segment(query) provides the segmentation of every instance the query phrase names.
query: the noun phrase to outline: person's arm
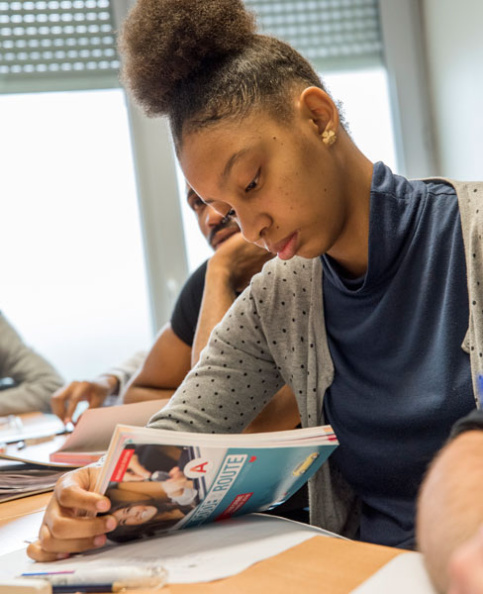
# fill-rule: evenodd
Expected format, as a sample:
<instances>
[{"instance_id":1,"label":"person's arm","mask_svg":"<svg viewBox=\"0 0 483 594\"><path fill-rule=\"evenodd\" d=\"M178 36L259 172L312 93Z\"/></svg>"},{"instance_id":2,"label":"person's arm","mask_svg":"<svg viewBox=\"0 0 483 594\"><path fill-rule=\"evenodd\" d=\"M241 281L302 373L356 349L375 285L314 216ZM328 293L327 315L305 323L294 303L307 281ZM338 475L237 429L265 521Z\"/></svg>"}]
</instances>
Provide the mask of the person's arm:
<instances>
[{"instance_id":1,"label":"person's arm","mask_svg":"<svg viewBox=\"0 0 483 594\"><path fill-rule=\"evenodd\" d=\"M16 331L7 320L4 315L0 314L0 378L13 378L15 385L0 392L0 415L17 414L34 411L50 412L50 403L51 395L63 384L63 380L51 364L43 357L27 346Z\"/></svg>"},{"instance_id":2,"label":"person's arm","mask_svg":"<svg viewBox=\"0 0 483 594\"><path fill-rule=\"evenodd\" d=\"M461 594L468 592L481 593L483 589L469 590L462 586L467 579L469 584L475 573L483 574L483 546L478 562L474 564L474 555L469 564L465 562L467 554L464 549L470 542L470 554L474 551L470 541L476 534L483 522L483 447L483 431L470 430L459 435L444 447L433 463L422 485L418 505L417 530L417 539L419 548L424 555L427 568L431 578L440 592L447 592L451 580L453 583L451 592ZM464 553L462 563L461 554L462 548Z\"/></svg>"},{"instance_id":3,"label":"person's arm","mask_svg":"<svg viewBox=\"0 0 483 594\"><path fill-rule=\"evenodd\" d=\"M448 594L483 594L483 525L481 525L475 535L456 550L451 557L448 570L449 576L449 583Z\"/></svg>"},{"instance_id":4,"label":"person's arm","mask_svg":"<svg viewBox=\"0 0 483 594\"><path fill-rule=\"evenodd\" d=\"M130 378L142 364L146 356L145 352L138 352L120 364L108 370L93 380L74 381L54 393L51 402L52 411L66 423L71 420L78 403L82 401L87 401L90 408L96 408L102 406L108 397L119 395L122 388Z\"/></svg>"},{"instance_id":5,"label":"person's arm","mask_svg":"<svg viewBox=\"0 0 483 594\"><path fill-rule=\"evenodd\" d=\"M285 384L279 367L272 358L263 327L260 321L257 305L265 294L263 274L256 283L252 283L237 299L221 322L212 332L209 343L202 353L199 363L189 373L167 407L153 416L148 426L169 429L213 433L241 433Z\"/></svg>"},{"instance_id":6,"label":"person's arm","mask_svg":"<svg viewBox=\"0 0 483 594\"><path fill-rule=\"evenodd\" d=\"M163 498L167 495L162 483L157 481L125 481L117 484L116 489L121 492L140 494L139 495L138 499L153 498Z\"/></svg>"},{"instance_id":7,"label":"person's arm","mask_svg":"<svg viewBox=\"0 0 483 594\"><path fill-rule=\"evenodd\" d=\"M215 253L208 262L205 279L201 308L193 344L191 360L192 367L198 362L201 352L208 342L212 330L222 319L235 300L238 292L242 291L248 284L252 278L272 256L265 250L247 242L240 233L236 233L219 246Z\"/></svg>"},{"instance_id":8,"label":"person's arm","mask_svg":"<svg viewBox=\"0 0 483 594\"><path fill-rule=\"evenodd\" d=\"M244 429L243 433L255 433L277 431L282 431L294 429L300 424L300 415L297 403L294 395L291 389L286 385L279 390L263 409L259 415Z\"/></svg>"},{"instance_id":9,"label":"person's arm","mask_svg":"<svg viewBox=\"0 0 483 594\"><path fill-rule=\"evenodd\" d=\"M138 373L132 377L121 397L124 403L130 403L170 397L182 382L191 367L191 348L179 338L168 323L161 331Z\"/></svg>"}]
</instances>

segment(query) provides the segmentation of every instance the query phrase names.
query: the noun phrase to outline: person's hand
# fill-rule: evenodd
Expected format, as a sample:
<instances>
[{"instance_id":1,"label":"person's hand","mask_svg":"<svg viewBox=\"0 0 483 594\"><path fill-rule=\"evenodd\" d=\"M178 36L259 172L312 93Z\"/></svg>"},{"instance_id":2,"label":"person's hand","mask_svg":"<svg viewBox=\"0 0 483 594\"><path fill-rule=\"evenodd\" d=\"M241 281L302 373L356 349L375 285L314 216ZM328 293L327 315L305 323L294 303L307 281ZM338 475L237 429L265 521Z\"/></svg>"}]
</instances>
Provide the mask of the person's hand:
<instances>
[{"instance_id":1,"label":"person's hand","mask_svg":"<svg viewBox=\"0 0 483 594\"><path fill-rule=\"evenodd\" d=\"M76 553L103 546L106 541L106 533L111 531L118 525L113 515L107 515L100 517L93 517L95 513L109 511L111 504L107 497L91 491L95 486L100 468L88 466L66 474L60 478L55 487L54 493L45 512L39 534L39 540L29 545L27 553L32 559L42 562L47 562L66 558L71 553Z\"/></svg>"},{"instance_id":2,"label":"person's hand","mask_svg":"<svg viewBox=\"0 0 483 594\"><path fill-rule=\"evenodd\" d=\"M75 410L77 405L80 401L87 401L90 408L96 408L102 405L105 400L109 395L113 394L118 387L118 380L115 376L105 375L98 378L92 381L75 381L58 390L52 395L51 402L52 411L65 423L71 422Z\"/></svg>"},{"instance_id":3,"label":"person's hand","mask_svg":"<svg viewBox=\"0 0 483 594\"><path fill-rule=\"evenodd\" d=\"M209 266L219 271L226 273L230 284L234 291L239 292L243 290L249 283L253 275L259 272L265 263L273 257L274 255L257 246L246 241L243 237L241 233L236 233L221 244L217 248L214 254L210 259Z\"/></svg>"},{"instance_id":4,"label":"person's hand","mask_svg":"<svg viewBox=\"0 0 483 594\"><path fill-rule=\"evenodd\" d=\"M186 478L182 470L177 466L171 468L168 474L169 474L170 478L170 479L167 480L180 480Z\"/></svg>"},{"instance_id":5,"label":"person's hand","mask_svg":"<svg viewBox=\"0 0 483 594\"><path fill-rule=\"evenodd\" d=\"M448 569L449 581L449 585L448 594L483 594L483 526L478 531L471 539L467 541L456 550L451 557Z\"/></svg>"}]
</instances>

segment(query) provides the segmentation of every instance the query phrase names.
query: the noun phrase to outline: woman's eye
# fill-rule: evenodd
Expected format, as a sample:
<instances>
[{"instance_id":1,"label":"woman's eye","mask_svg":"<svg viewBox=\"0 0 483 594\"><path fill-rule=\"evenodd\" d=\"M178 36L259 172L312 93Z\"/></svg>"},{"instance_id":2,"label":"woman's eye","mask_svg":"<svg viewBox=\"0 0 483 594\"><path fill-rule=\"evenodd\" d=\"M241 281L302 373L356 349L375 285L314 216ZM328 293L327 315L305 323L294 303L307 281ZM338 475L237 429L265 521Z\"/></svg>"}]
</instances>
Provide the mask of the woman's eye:
<instances>
[{"instance_id":1,"label":"woman's eye","mask_svg":"<svg viewBox=\"0 0 483 594\"><path fill-rule=\"evenodd\" d=\"M246 194L247 193L253 190L257 187L260 174L260 170L259 170L256 175L254 179L249 183L245 189Z\"/></svg>"}]
</instances>

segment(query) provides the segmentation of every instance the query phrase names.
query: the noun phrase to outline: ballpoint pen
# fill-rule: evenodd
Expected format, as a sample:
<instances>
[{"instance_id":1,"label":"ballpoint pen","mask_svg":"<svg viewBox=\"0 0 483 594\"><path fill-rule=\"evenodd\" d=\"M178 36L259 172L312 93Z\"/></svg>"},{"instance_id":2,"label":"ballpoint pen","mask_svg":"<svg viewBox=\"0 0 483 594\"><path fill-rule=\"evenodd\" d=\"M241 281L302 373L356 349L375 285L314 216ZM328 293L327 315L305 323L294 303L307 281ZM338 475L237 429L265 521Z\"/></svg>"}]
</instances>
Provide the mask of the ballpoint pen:
<instances>
[{"instance_id":1,"label":"ballpoint pen","mask_svg":"<svg viewBox=\"0 0 483 594\"><path fill-rule=\"evenodd\" d=\"M52 593L57 594L66 594L80 592L120 592L131 589L142 588L160 589L166 582L167 571L158 564L140 565L129 564L121 567L85 567L80 570L51 572L31 572L22 574L22 578L34 578L47 580L52 586Z\"/></svg>"}]
</instances>

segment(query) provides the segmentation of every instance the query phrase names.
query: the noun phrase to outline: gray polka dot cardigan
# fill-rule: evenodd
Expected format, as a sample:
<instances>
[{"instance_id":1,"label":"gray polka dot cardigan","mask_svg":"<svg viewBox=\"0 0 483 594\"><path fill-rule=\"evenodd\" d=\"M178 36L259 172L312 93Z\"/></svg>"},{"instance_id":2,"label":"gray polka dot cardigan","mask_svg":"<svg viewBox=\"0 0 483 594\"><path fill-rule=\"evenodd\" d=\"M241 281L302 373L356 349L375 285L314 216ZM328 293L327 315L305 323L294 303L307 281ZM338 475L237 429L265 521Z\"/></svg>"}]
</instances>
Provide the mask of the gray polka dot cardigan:
<instances>
[{"instance_id":1,"label":"gray polka dot cardigan","mask_svg":"<svg viewBox=\"0 0 483 594\"><path fill-rule=\"evenodd\" d=\"M237 300L221 322L215 329L198 365L190 372L172 399L169 406L151 419L149 426L167 429L215 433L239 433L261 410L275 392L285 383L290 385L297 399L303 426L313 426L324 423L322 403L325 391L332 381L334 370L328 347L323 316L321 275L322 269L320 258L309 260L296 257L286 263L276 258L266 264L261 274L253 278L251 284ZM473 378L483 370L483 241L483 183L451 183L455 186L458 195L467 263L470 306L469 328L462 347L470 355ZM357 499L329 459L309 484L311 523L350 537L355 536L359 522L359 507Z\"/></svg>"}]
</instances>

